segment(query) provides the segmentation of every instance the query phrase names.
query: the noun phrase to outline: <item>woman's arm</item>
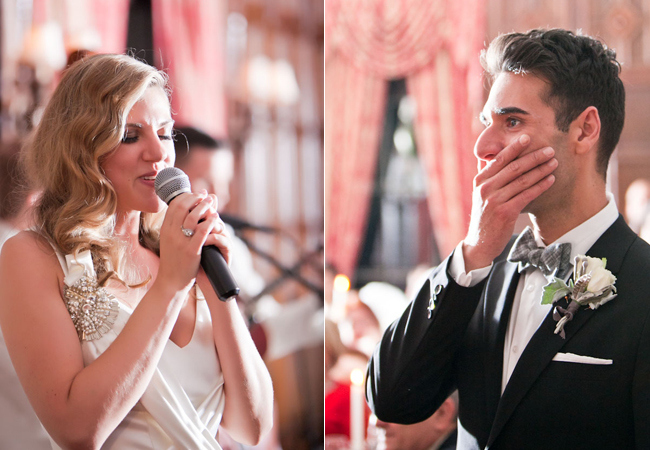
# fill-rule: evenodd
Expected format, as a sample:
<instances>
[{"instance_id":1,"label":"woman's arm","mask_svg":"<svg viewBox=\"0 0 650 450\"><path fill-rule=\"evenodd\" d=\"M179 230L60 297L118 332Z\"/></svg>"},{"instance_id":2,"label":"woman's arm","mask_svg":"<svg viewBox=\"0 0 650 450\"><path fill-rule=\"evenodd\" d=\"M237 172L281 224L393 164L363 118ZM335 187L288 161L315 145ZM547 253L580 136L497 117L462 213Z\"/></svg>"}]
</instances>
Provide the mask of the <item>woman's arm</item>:
<instances>
[{"instance_id":1,"label":"woman's arm","mask_svg":"<svg viewBox=\"0 0 650 450\"><path fill-rule=\"evenodd\" d=\"M50 245L25 233L5 243L0 260L0 322L11 358L20 380L37 415L53 439L64 448L98 448L140 398L149 382L170 333L183 300L183 292L166 291L160 282L143 298L121 333L105 353L84 369L80 342L61 295L63 275L56 256L46 248Z\"/></svg>"},{"instance_id":2,"label":"woman's arm","mask_svg":"<svg viewBox=\"0 0 650 450\"><path fill-rule=\"evenodd\" d=\"M196 279L207 300L211 315L214 339L224 378L224 387L226 399L222 425L236 441L249 445L256 445L273 425L273 389L271 379L267 369L253 342L244 320L235 301L222 302L217 297L204 272L200 271Z\"/></svg>"},{"instance_id":3,"label":"woman's arm","mask_svg":"<svg viewBox=\"0 0 650 450\"><path fill-rule=\"evenodd\" d=\"M79 339L62 297L63 274L56 256L47 242L31 233L22 233L6 242L0 257L0 322L11 358L20 380L37 415L54 440L64 448L99 448L143 394L151 379L198 269L200 249L214 224L215 219L208 219L196 227L195 236L190 240L180 232L180 225L199 197L184 193L188 198L175 200L168 210L161 232L161 258L157 276L150 289L140 301L120 334L103 354L84 368Z\"/></svg>"}]
</instances>

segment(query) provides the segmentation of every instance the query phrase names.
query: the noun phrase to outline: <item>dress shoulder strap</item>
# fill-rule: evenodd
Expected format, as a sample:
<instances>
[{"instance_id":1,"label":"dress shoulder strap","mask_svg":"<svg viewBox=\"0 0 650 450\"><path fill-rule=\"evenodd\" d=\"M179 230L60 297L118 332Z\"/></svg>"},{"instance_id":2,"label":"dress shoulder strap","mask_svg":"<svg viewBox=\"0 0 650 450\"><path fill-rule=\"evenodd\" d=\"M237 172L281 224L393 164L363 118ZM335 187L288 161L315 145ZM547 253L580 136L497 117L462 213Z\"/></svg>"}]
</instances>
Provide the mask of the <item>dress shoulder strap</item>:
<instances>
[{"instance_id":1,"label":"dress shoulder strap","mask_svg":"<svg viewBox=\"0 0 650 450\"><path fill-rule=\"evenodd\" d=\"M111 329L119 313L119 303L104 287L98 285L90 250L86 250L75 254L62 255L53 243L48 239L55 252L64 273L64 282L65 286L63 294L65 304L76 329L80 340L85 341L98 339Z\"/></svg>"},{"instance_id":2,"label":"dress shoulder strap","mask_svg":"<svg viewBox=\"0 0 650 450\"><path fill-rule=\"evenodd\" d=\"M63 255L52 241L46 236L45 236L33 227L28 230L41 235L51 246L55 253L64 273L64 282L67 287L71 286L81 278L85 273L88 276L95 278L96 276L90 250L86 250L78 253L77 255L71 254Z\"/></svg>"}]
</instances>

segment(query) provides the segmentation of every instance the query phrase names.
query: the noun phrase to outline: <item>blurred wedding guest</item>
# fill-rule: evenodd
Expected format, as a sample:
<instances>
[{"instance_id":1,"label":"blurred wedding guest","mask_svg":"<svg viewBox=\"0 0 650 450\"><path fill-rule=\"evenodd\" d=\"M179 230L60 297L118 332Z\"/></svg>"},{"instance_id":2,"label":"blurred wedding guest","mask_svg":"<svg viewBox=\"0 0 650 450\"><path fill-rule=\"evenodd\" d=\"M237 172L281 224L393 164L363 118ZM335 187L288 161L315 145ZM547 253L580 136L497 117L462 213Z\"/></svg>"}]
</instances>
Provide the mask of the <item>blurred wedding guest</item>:
<instances>
[{"instance_id":1,"label":"blurred wedding guest","mask_svg":"<svg viewBox=\"0 0 650 450\"><path fill-rule=\"evenodd\" d=\"M407 425L383 422L377 419L376 426L383 431L383 438L379 438L378 449L391 450L451 450L456 449L458 401L458 393L454 392L448 399L444 401L435 413L427 419L418 423Z\"/></svg>"},{"instance_id":2,"label":"blurred wedding guest","mask_svg":"<svg viewBox=\"0 0 650 450\"><path fill-rule=\"evenodd\" d=\"M399 317L404 310L408 302L403 291L395 286L384 282L370 282L357 291L353 290L349 291L346 304L345 317L339 323L339 329L343 343L349 347L360 351L364 354L370 356L379 342L384 331L391 323Z\"/></svg>"},{"instance_id":3,"label":"blurred wedding guest","mask_svg":"<svg viewBox=\"0 0 650 450\"><path fill-rule=\"evenodd\" d=\"M344 436L350 439L350 377L353 369L366 369L368 357L360 351L348 348L341 340L337 324L329 320L325 320L325 436ZM366 407L366 424L370 416L370 410Z\"/></svg>"},{"instance_id":4,"label":"blurred wedding guest","mask_svg":"<svg viewBox=\"0 0 650 450\"><path fill-rule=\"evenodd\" d=\"M23 173L19 167L20 145L17 141L0 147L0 249L5 241L19 231L28 227L30 219L29 211L36 197L36 193L28 189L27 184Z\"/></svg>"},{"instance_id":5,"label":"blurred wedding guest","mask_svg":"<svg viewBox=\"0 0 650 450\"><path fill-rule=\"evenodd\" d=\"M42 426L32 408L20 383L10 359L2 334L0 332L0 418L0 449L51 449L50 441L45 430ZM29 209L35 198L35 194L26 188L26 181L18 165L20 144L16 142L0 147L0 250L7 239L29 226Z\"/></svg>"},{"instance_id":6,"label":"blurred wedding guest","mask_svg":"<svg viewBox=\"0 0 650 450\"><path fill-rule=\"evenodd\" d=\"M343 435L349 438L350 416L350 377L353 369L365 370L369 356L377 345L385 328L401 314L408 303L403 293L399 288L384 282L369 282L358 291L354 290L349 291L345 311L345 317L338 323L329 320L325 320L325 355L326 377L325 418L325 435ZM366 424L369 417L369 410L366 410Z\"/></svg>"},{"instance_id":7,"label":"blurred wedding guest","mask_svg":"<svg viewBox=\"0 0 650 450\"><path fill-rule=\"evenodd\" d=\"M366 284L360 289L358 294L359 300L371 310L378 323L382 333L393 321L400 317L409 302L403 290L389 283L373 281Z\"/></svg>"},{"instance_id":8,"label":"blurred wedding guest","mask_svg":"<svg viewBox=\"0 0 650 450\"><path fill-rule=\"evenodd\" d=\"M348 294L345 311L345 315L343 319L339 321L338 326L342 341L348 347L361 352L368 357L369 357L382 336L382 330L378 319L369 306L360 300L358 290L351 290Z\"/></svg>"},{"instance_id":9,"label":"blurred wedding guest","mask_svg":"<svg viewBox=\"0 0 650 450\"><path fill-rule=\"evenodd\" d=\"M190 126L177 126L175 130L174 143L176 155L175 166L184 171L188 176L194 190L205 189L208 193L216 195L219 201L218 210L222 212L230 200L230 185L235 175L234 156L227 139L216 139L200 130ZM242 240L236 237L234 231L230 225L226 224L227 228L226 232L231 239L233 255L237 256L231 265L232 276L240 283L241 295L250 298L259 293L265 287L265 282L253 267L253 261L250 251Z\"/></svg>"},{"instance_id":10,"label":"blurred wedding guest","mask_svg":"<svg viewBox=\"0 0 650 450\"><path fill-rule=\"evenodd\" d=\"M158 448L221 449L214 437L221 426L239 441L255 445L271 427L273 394L270 376L254 345L235 301L220 301L198 263L203 245L215 245L230 260L230 244L217 213L217 198L201 190L179 194L167 207L156 195L153 182L159 171L174 164L174 150L171 138L172 122L166 74L125 55L97 55L82 59L66 70L25 150L24 161L30 181L41 194L35 205L34 226L7 240L0 255L0 323L14 367L37 416L50 435L53 448L153 449Z\"/></svg>"},{"instance_id":11,"label":"blurred wedding guest","mask_svg":"<svg viewBox=\"0 0 650 450\"><path fill-rule=\"evenodd\" d=\"M176 155L175 165L187 174L193 189L205 189L208 193L217 195L218 201L218 211L221 212L230 201L230 185L235 175L234 155L228 141L224 139L216 139L195 127L178 125L175 129L174 143ZM226 222L226 232L231 241L231 253L233 257L231 272L239 284L243 295L249 298L258 294L265 286L264 280L254 268L252 255L245 243L235 235L234 229ZM296 339L286 339L278 333L274 332L276 320L265 320L261 323L252 323L250 330L258 351L266 358L275 359L277 353L287 354L296 350ZM281 449L278 432L279 428L275 426L262 442L255 446L246 446L237 442L226 432L220 430L218 440L224 450L243 450L247 449L266 450ZM301 311L296 312L296 306L303 306L293 304L290 312L285 310L280 314L266 314L283 319L283 323L279 325L280 330L287 330L301 328L302 336L314 335L303 328L309 325L309 321L302 320ZM283 309L271 296L265 296L262 301L272 309ZM263 313L259 318L268 319ZM313 307L307 314L313 313ZM241 303L242 311L246 309ZM274 414L277 416L277 406Z\"/></svg>"},{"instance_id":12,"label":"blurred wedding guest","mask_svg":"<svg viewBox=\"0 0 650 450\"><path fill-rule=\"evenodd\" d=\"M625 217L631 229L637 233L640 232L650 213L650 180L642 178L638 178L629 185L625 193Z\"/></svg>"},{"instance_id":13,"label":"blurred wedding guest","mask_svg":"<svg viewBox=\"0 0 650 450\"><path fill-rule=\"evenodd\" d=\"M229 143L226 139L216 139L195 127L187 126L176 126L174 140L176 155L175 165L186 173L192 182L193 189L205 189L209 192L216 194L219 200L219 211L223 210L230 200L230 184L235 176L234 155Z\"/></svg>"},{"instance_id":14,"label":"blurred wedding guest","mask_svg":"<svg viewBox=\"0 0 650 450\"><path fill-rule=\"evenodd\" d=\"M408 272L406 280L405 294L408 301L411 301L417 294L417 293L428 277L434 268L428 265L420 264L415 267Z\"/></svg>"}]
</instances>

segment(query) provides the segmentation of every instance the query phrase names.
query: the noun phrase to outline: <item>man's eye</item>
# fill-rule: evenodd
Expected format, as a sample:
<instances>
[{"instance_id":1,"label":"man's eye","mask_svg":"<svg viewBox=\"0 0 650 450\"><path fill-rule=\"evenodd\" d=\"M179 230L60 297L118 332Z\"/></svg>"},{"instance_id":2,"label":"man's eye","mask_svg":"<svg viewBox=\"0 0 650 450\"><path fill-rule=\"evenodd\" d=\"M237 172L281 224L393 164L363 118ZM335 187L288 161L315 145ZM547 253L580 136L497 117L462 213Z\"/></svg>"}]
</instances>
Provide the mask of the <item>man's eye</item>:
<instances>
[{"instance_id":1,"label":"man's eye","mask_svg":"<svg viewBox=\"0 0 650 450\"><path fill-rule=\"evenodd\" d=\"M514 118L508 118L506 122L508 127L513 127L519 124L520 122L518 119Z\"/></svg>"}]
</instances>

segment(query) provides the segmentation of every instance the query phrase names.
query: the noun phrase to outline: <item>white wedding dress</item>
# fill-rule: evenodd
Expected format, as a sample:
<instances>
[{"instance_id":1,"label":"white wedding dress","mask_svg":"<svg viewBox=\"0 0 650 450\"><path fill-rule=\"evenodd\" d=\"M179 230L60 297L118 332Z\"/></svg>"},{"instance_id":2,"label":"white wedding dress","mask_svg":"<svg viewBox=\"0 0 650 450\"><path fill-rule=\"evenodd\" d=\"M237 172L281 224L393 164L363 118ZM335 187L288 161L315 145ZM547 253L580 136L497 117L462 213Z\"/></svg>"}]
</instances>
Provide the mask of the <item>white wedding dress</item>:
<instances>
[{"instance_id":1,"label":"white wedding dress","mask_svg":"<svg viewBox=\"0 0 650 450\"><path fill-rule=\"evenodd\" d=\"M222 449L215 438L223 413L225 401L223 386L224 382L213 338L210 313L206 302L200 294L197 303L195 328L191 341L181 349L169 339L151 381L143 396L107 440L101 449L163 449L167 450L178 449ZM100 313L111 317L92 340L80 340L85 366L89 365L107 349L121 331L130 317L133 310L109 294L113 311ZM96 280L90 252L80 252L76 260L73 255L62 256L57 253L65 275L65 284L67 288L81 285L81 278ZM72 318L82 315L80 308L70 313ZM70 298L66 293L66 302L70 311ZM53 441L53 449L60 449Z\"/></svg>"}]
</instances>

